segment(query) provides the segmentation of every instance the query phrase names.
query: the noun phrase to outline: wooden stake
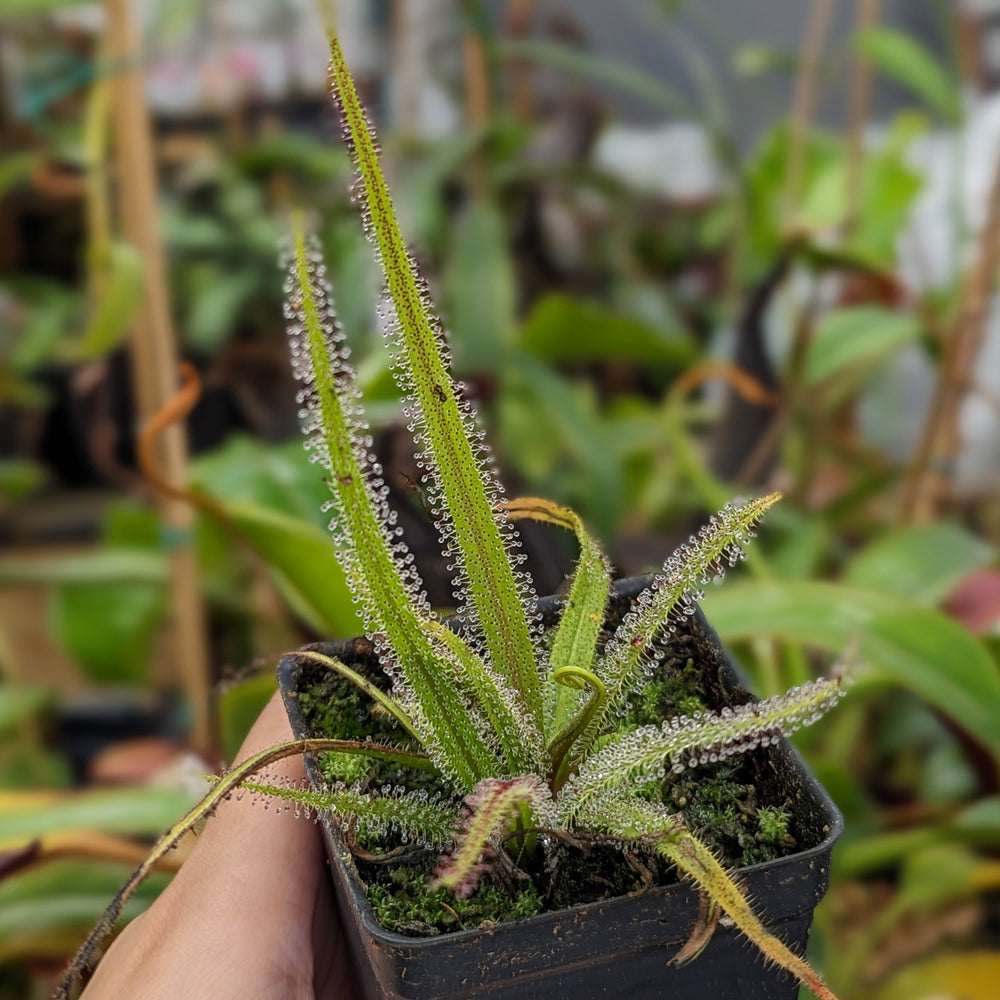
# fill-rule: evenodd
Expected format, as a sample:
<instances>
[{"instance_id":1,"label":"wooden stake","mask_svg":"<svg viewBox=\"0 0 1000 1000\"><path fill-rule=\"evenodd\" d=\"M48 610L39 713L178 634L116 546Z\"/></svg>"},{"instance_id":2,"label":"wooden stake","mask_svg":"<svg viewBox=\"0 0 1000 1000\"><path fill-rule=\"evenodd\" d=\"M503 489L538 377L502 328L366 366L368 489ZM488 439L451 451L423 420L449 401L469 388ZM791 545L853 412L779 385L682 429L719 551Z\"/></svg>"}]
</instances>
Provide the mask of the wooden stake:
<instances>
[{"instance_id":1,"label":"wooden stake","mask_svg":"<svg viewBox=\"0 0 1000 1000\"><path fill-rule=\"evenodd\" d=\"M782 212L782 223L787 235L793 230L802 190L806 146L812 126L818 91L818 80L823 52L833 12L833 0L813 0L808 17L805 33L799 53L798 69L795 81L790 118L790 132L786 162Z\"/></svg>"},{"instance_id":2,"label":"wooden stake","mask_svg":"<svg viewBox=\"0 0 1000 1000\"><path fill-rule=\"evenodd\" d=\"M870 110L872 85L872 67L869 58L859 51L852 54L849 87L847 137L847 173L846 192L848 208L844 233L845 237L855 227L859 207L861 182L865 156L864 141L864 131ZM879 20L882 0L857 0L856 27L857 32L864 32L876 26Z\"/></svg>"},{"instance_id":3,"label":"wooden stake","mask_svg":"<svg viewBox=\"0 0 1000 1000\"><path fill-rule=\"evenodd\" d=\"M120 219L125 238L140 252L144 265L144 293L131 336L133 386L138 421L143 422L153 416L177 392L177 352L170 314L164 257L157 226L156 175L150 121L145 101L143 77L139 69L140 47L131 0L107 0L109 58L116 71L113 77L114 142L118 181ZM193 713L192 746L203 752L213 749L210 709L210 673L204 614L193 542L194 512L187 504L164 496L159 502L163 519L176 541L170 560L170 603L172 615L173 660ZM172 483L186 483L187 450L183 429L177 425L164 432L160 441L160 468Z\"/></svg>"},{"instance_id":4,"label":"wooden stake","mask_svg":"<svg viewBox=\"0 0 1000 1000\"><path fill-rule=\"evenodd\" d=\"M961 406L973 382L974 367L985 334L991 297L996 283L996 274L1000 259L1000 160L996 165L978 251L967 278L955 325L944 345L935 392L929 408L916 454L907 475L902 506L903 520L908 523L925 523L940 514L948 498L955 460L961 444L959 421Z\"/></svg>"}]
</instances>

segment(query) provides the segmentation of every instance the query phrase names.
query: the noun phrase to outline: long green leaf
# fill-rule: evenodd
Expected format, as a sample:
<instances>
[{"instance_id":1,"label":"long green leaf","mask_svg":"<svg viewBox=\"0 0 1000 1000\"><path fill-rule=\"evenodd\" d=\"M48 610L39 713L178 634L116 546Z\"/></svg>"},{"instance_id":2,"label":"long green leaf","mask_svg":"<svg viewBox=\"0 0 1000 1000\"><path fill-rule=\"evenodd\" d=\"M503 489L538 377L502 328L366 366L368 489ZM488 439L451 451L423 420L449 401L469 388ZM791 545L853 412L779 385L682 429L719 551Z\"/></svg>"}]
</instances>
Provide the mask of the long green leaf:
<instances>
[{"instance_id":1,"label":"long green leaf","mask_svg":"<svg viewBox=\"0 0 1000 1000\"><path fill-rule=\"evenodd\" d=\"M166 560L161 554L141 550L106 549L84 554L61 557L23 559L19 558L0 560L0 586L37 586L67 584L83 584L105 582L128 582L137 584L164 583L167 578Z\"/></svg>"},{"instance_id":2,"label":"long green leaf","mask_svg":"<svg viewBox=\"0 0 1000 1000\"><path fill-rule=\"evenodd\" d=\"M688 544L681 545L665 564L652 585L638 598L634 609L624 619L612 637L599 663L598 671L607 686L608 700L605 712L596 718L590 733L591 741L597 735L606 712L614 708L642 677L642 666L650 655L648 651L658 637L670 628L670 618L676 614L693 613L692 599L700 596L700 587L711 577L722 577L726 564L733 566L744 554L743 544L753 535L753 528L764 514L781 496L776 493L748 501L740 507L728 505L712 518Z\"/></svg>"},{"instance_id":3,"label":"long green leaf","mask_svg":"<svg viewBox=\"0 0 1000 1000\"><path fill-rule=\"evenodd\" d=\"M523 517L556 525L573 532L580 547L580 554L559 623L549 653L549 672L552 677L563 667L587 668L595 659L599 634L602 627L610 592L611 570L609 561L598 543L586 530L581 518L568 508L540 498L522 498L506 504L508 514L515 519ZM581 690L584 685L551 684L549 688L555 696L546 730L555 732L564 726L578 698L570 694L574 686Z\"/></svg>"},{"instance_id":4,"label":"long green leaf","mask_svg":"<svg viewBox=\"0 0 1000 1000\"><path fill-rule=\"evenodd\" d=\"M64 583L57 588L50 607L50 627L57 640L86 671L90 678L100 683L141 684L146 678L151 651L165 609L165 589L162 584L107 582Z\"/></svg>"},{"instance_id":5,"label":"long green leaf","mask_svg":"<svg viewBox=\"0 0 1000 1000\"><path fill-rule=\"evenodd\" d=\"M634 318L608 309L599 303L579 300L555 292L541 299L525 320L519 336L520 347L543 360L581 362L611 360L626 360L644 364L686 365L694 360L696 351L688 332L680 327L664 330Z\"/></svg>"},{"instance_id":6,"label":"long green leaf","mask_svg":"<svg viewBox=\"0 0 1000 1000\"><path fill-rule=\"evenodd\" d=\"M0 884L0 965L18 959L48 958L60 961L77 946L81 937L103 912L109 899L120 886L123 877L120 865L66 859L54 861L5 878ZM154 872L145 885L141 887L123 911L123 920L129 920L148 907L169 881L169 876Z\"/></svg>"},{"instance_id":7,"label":"long green leaf","mask_svg":"<svg viewBox=\"0 0 1000 1000\"><path fill-rule=\"evenodd\" d=\"M424 457L436 479L445 533L453 538L455 554L464 574L474 624L480 629L491 665L519 693L537 728L541 727L540 671L535 658L524 604L532 597L514 570L493 504L500 486L472 442L477 433L469 406L460 400L444 356L440 334L399 229L370 128L338 41L331 37L331 72L365 193L364 202L372 233L379 251L399 329L401 361L400 379L405 391L412 392Z\"/></svg>"},{"instance_id":8,"label":"long green leaf","mask_svg":"<svg viewBox=\"0 0 1000 1000\"><path fill-rule=\"evenodd\" d=\"M454 371L461 373L497 372L513 337L517 292L501 216L494 204L474 202L458 220L445 280Z\"/></svg>"},{"instance_id":9,"label":"long green leaf","mask_svg":"<svg viewBox=\"0 0 1000 1000\"><path fill-rule=\"evenodd\" d=\"M379 469L369 450L369 434L358 409L356 378L334 324L318 251L308 246L301 219L297 218L293 252L288 281L291 347L296 375L303 384L307 431L313 435L309 443L329 471L328 484L337 502L337 533L343 537L337 551L351 589L363 606L367 629L386 637L380 651L396 659L420 713L416 718L424 744L437 755L444 770L453 775L461 786L468 788L497 765L455 683L455 663L431 644L425 627L433 618L404 547L396 539Z\"/></svg>"},{"instance_id":10,"label":"long green leaf","mask_svg":"<svg viewBox=\"0 0 1000 1000\"><path fill-rule=\"evenodd\" d=\"M322 633L334 637L348 637L362 632L363 626L355 608L353 597L328 535L315 525L252 502L235 502L222 507L236 526L264 559L280 590L293 609Z\"/></svg>"},{"instance_id":11,"label":"long green leaf","mask_svg":"<svg viewBox=\"0 0 1000 1000\"><path fill-rule=\"evenodd\" d=\"M706 894L714 906L721 906L736 925L770 961L789 971L821 1000L837 1000L810 965L764 927L743 892L705 844L687 830L679 817L669 814L663 805L623 796L597 802L587 818L588 822L617 836L651 843L657 851L673 863Z\"/></svg>"},{"instance_id":12,"label":"long green leaf","mask_svg":"<svg viewBox=\"0 0 1000 1000\"><path fill-rule=\"evenodd\" d=\"M861 32L856 39L857 49L869 58L878 69L918 96L950 123L956 123L961 117L960 89L958 84L927 49L913 38L892 28L880 27Z\"/></svg>"},{"instance_id":13,"label":"long green leaf","mask_svg":"<svg viewBox=\"0 0 1000 1000\"><path fill-rule=\"evenodd\" d=\"M855 556L844 570L844 582L857 587L896 594L909 598L923 605L932 606L940 602L964 576L995 561L996 551L992 546L955 524L938 523L908 528L882 535Z\"/></svg>"},{"instance_id":14,"label":"long green leaf","mask_svg":"<svg viewBox=\"0 0 1000 1000\"><path fill-rule=\"evenodd\" d=\"M554 67L592 82L608 85L637 97L668 114L691 119L698 117L689 102L678 92L665 83L660 78L619 60L597 55L561 44L542 40L503 41L499 47L500 54L506 58L527 60Z\"/></svg>"},{"instance_id":15,"label":"long green leaf","mask_svg":"<svg viewBox=\"0 0 1000 1000\"><path fill-rule=\"evenodd\" d=\"M842 676L835 676L807 682L782 695L720 711L673 719L614 736L606 745L586 759L567 787L565 811L570 816L579 811L585 812L594 801L630 787L638 787L661 774L668 762L674 772L681 773L688 766L711 763L774 741L812 723L842 696Z\"/></svg>"},{"instance_id":16,"label":"long green leaf","mask_svg":"<svg viewBox=\"0 0 1000 1000\"><path fill-rule=\"evenodd\" d=\"M346 819L356 821L361 830L380 836L391 830L398 830L413 838L440 846L449 842L457 827L460 814L456 805L418 792L397 792L391 789L381 794L361 792L342 785L324 789L286 787L251 781L244 784L246 789L291 802L306 814L331 812L339 817L342 824Z\"/></svg>"},{"instance_id":17,"label":"long green leaf","mask_svg":"<svg viewBox=\"0 0 1000 1000\"><path fill-rule=\"evenodd\" d=\"M808 348L805 364L805 372L808 382L818 382L836 375L853 366L873 364L889 355L896 348L918 336L921 331L921 324L914 316L895 313L885 309L869 306L837 310L826 315L820 323Z\"/></svg>"},{"instance_id":18,"label":"long green leaf","mask_svg":"<svg viewBox=\"0 0 1000 1000\"><path fill-rule=\"evenodd\" d=\"M884 591L865 590L834 583L796 581L792 583L742 583L711 594L702 604L706 614L725 641L770 636L840 652L856 638L859 642L858 657L886 676L917 693L1000 756L1000 681L995 664L983 645L956 622L939 613Z\"/></svg>"},{"instance_id":19,"label":"long green leaf","mask_svg":"<svg viewBox=\"0 0 1000 1000\"><path fill-rule=\"evenodd\" d=\"M67 356L73 360L91 360L105 355L118 345L127 333L141 301L143 290L143 258L133 246L122 242L114 242L107 249L107 275L101 298L95 304L87 327L79 339L66 343Z\"/></svg>"},{"instance_id":20,"label":"long green leaf","mask_svg":"<svg viewBox=\"0 0 1000 1000\"><path fill-rule=\"evenodd\" d=\"M178 789L141 788L111 789L49 795L45 793L30 794L0 793L0 845L21 838L32 838L59 831L73 829L87 829L110 833L137 835L157 834L174 822L177 816L189 808L193 800L192 795Z\"/></svg>"}]
</instances>

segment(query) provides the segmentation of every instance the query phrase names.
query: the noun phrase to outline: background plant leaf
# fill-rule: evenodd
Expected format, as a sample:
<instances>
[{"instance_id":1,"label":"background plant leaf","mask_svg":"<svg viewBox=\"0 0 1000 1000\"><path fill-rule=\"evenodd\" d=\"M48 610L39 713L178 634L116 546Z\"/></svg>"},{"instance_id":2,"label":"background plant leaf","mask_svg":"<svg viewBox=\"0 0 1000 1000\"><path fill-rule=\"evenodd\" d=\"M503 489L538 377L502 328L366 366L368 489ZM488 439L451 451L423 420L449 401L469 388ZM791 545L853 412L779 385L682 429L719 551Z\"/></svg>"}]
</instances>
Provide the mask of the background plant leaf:
<instances>
[{"instance_id":1,"label":"background plant leaf","mask_svg":"<svg viewBox=\"0 0 1000 1000\"><path fill-rule=\"evenodd\" d=\"M957 525L944 522L908 528L882 535L855 555L845 569L844 582L861 588L897 594L928 606L934 606L944 599L957 582L973 571L993 562L997 556L993 547Z\"/></svg>"},{"instance_id":2,"label":"background plant leaf","mask_svg":"<svg viewBox=\"0 0 1000 1000\"><path fill-rule=\"evenodd\" d=\"M1000 683L994 662L983 644L953 620L940 613L893 594L824 582L798 581L790 583L740 583L710 594L704 601L705 613L724 640L730 641L766 635L842 653L854 639L859 640L859 657L882 675L914 691L1000 757Z\"/></svg>"},{"instance_id":3,"label":"background plant leaf","mask_svg":"<svg viewBox=\"0 0 1000 1000\"><path fill-rule=\"evenodd\" d=\"M61 961L77 947L87 931L101 915L127 875L127 870L122 865L100 864L89 861L59 860L15 875L0 882L0 965L18 958L48 958ZM124 920L130 920L147 908L169 882L169 876L154 872L131 898L124 911Z\"/></svg>"},{"instance_id":4,"label":"background plant leaf","mask_svg":"<svg viewBox=\"0 0 1000 1000\"><path fill-rule=\"evenodd\" d=\"M236 502L225 506L228 516L263 558L277 586L292 608L320 634L336 638L346 638L364 630L354 608L354 602L329 534L307 522L254 503Z\"/></svg>"},{"instance_id":5,"label":"background plant leaf","mask_svg":"<svg viewBox=\"0 0 1000 1000\"><path fill-rule=\"evenodd\" d=\"M528 316L520 332L519 343L523 349L543 360L583 363L612 359L631 361L646 364L663 364L680 367L693 361L695 349L686 331L679 327L672 329L658 329L637 319L617 313L595 302L582 301L555 292L542 298Z\"/></svg>"},{"instance_id":6,"label":"background plant leaf","mask_svg":"<svg viewBox=\"0 0 1000 1000\"><path fill-rule=\"evenodd\" d=\"M454 370L460 374L496 371L513 337L516 290L502 217L493 204L478 201L469 206L457 224L445 279L445 289Z\"/></svg>"},{"instance_id":7,"label":"background plant leaf","mask_svg":"<svg viewBox=\"0 0 1000 1000\"><path fill-rule=\"evenodd\" d=\"M189 809L196 797L187 791L173 788L126 787L83 791L0 791L0 850L11 850L46 834L71 830L96 831L137 836L159 835Z\"/></svg>"},{"instance_id":8,"label":"background plant leaf","mask_svg":"<svg viewBox=\"0 0 1000 1000\"><path fill-rule=\"evenodd\" d=\"M856 39L856 47L883 73L919 97L947 121L955 124L961 117L961 104L958 84L928 49L909 35L889 27L879 27L860 32Z\"/></svg>"},{"instance_id":9,"label":"background plant leaf","mask_svg":"<svg viewBox=\"0 0 1000 1000\"><path fill-rule=\"evenodd\" d=\"M864 306L837 310L826 314L818 325L806 355L805 374L809 382L816 383L835 376L854 366L871 365L887 356L898 347L918 336L923 328L916 317L873 306Z\"/></svg>"}]
</instances>

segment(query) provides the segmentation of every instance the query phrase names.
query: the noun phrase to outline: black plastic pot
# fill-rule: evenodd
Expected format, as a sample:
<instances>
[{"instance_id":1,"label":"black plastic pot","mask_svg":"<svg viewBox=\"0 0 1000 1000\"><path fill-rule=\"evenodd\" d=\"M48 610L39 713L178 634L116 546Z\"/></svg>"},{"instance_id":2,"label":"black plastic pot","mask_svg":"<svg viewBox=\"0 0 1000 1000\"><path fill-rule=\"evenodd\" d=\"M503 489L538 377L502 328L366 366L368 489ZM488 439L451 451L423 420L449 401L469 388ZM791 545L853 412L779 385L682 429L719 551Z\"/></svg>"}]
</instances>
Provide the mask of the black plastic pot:
<instances>
[{"instance_id":1,"label":"black plastic pot","mask_svg":"<svg viewBox=\"0 0 1000 1000\"><path fill-rule=\"evenodd\" d=\"M688 885L679 884L476 930L420 939L386 931L374 920L357 867L335 823L323 821L337 902L350 942L365 1000L458 1000L471 997L493 1000L584 1000L591 997L643 1000L689 998L720 1000L796 1000L799 986L789 974L767 965L755 947L723 919L702 953L691 963L676 967L670 960L687 940L697 920L698 896ZM804 952L813 911L827 889L831 849L843 826L839 812L791 746L783 741L757 753L759 767L781 782L782 796L791 808L797 839L803 848L794 855L740 870L739 881L768 928L799 952ZM705 660L702 673L719 695L720 705L750 701L739 670L699 611L688 620L686 632L698 642ZM295 736L310 736L297 696L325 671L321 665L289 654L279 665L279 682ZM350 664L370 657L370 644L350 641L311 645ZM617 583L613 602L621 612L649 582L641 578ZM540 601L543 618L555 622L561 605L559 597ZM306 760L310 781L321 783L315 762Z\"/></svg>"}]
</instances>

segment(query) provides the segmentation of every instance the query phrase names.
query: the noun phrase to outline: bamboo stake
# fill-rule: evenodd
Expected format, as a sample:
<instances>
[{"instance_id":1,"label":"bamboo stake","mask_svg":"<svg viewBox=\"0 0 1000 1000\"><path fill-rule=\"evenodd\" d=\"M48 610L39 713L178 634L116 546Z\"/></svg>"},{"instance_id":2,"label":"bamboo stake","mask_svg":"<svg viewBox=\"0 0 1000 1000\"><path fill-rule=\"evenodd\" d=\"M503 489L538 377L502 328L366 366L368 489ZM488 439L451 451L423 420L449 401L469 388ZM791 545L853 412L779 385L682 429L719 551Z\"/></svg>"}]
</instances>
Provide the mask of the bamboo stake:
<instances>
[{"instance_id":1,"label":"bamboo stake","mask_svg":"<svg viewBox=\"0 0 1000 1000\"><path fill-rule=\"evenodd\" d=\"M491 108L490 78L486 50L481 36L471 29L466 31L462 40L465 92L465 114L468 127L473 130L484 130L490 120ZM488 166L486 154L482 148L477 148L469 160L467 173L472 193L478 201L482 202L488 197Z\"/></svg>"},{"instance_id":2,"label":"bamboo stake","mask_svg":"<svg viewBox=\"0 0 1000 1000\"><path fill-rule=\"evenodd\" d=\"M844 232L846 237L856 224L860 199L860 188L865 156L864 141L864 130L870 109L872 86L872 68L870 60L862 52L856 51L852 54L849 85L847 139L847 172L846 193L848 209ZM879 21L882 0L857 0L856 28L859 33L873 28Z\"/></svg>"},{"instance_id":3,"label":"bamboo stake","mask_svg":"<svg viewBox=\"0 0 1000 1000\"><path fill-rule=\"evenodd\" d=\"M793 229L802 187L806 146L815 112L818 89L818 79L823 51L833 12L833 0L813 0L801 47L792 101L788 150L785 168L785 185L783 194L782 223L787 233Z\"/></svg>"},{"instance_id":4,"label":"bamboo stake","mask_svg":"<svg viewBox=\"0 0 1000 1000\"><path fill-rule=\"evenodd\" d=\"M144 98L143 77L139 69L140 45L130 0L107 0L109 56L117 70L113 79L114 135L121 223L125 237L142 255L145 270L144 293L131 336L131 356L137 416L141 423L153 416L177 391L177 352L170 314L164 258L158 231L155 165L149 116ZM204 752L213 748L210 712L210 673L204 613L192 536L195 515L186 503L164 496L158 502L166 526L179 541L171 553L170 598L174 662L193 714L191 738L194 747ZM182 427L176 425L162 434L159 466L172 483L186 483L187 448Z\"/></svg>"},{"instance_id":5,"label":"bamboo stake","mask_svg":"<svg viewBox=\"0 0 1000 1000\"><path fill-rule=\"evenodd\" d=\"M923 523L937 515L947 498L955 459L961 444L959 421L961 405L972 382L972 373L985 333L989 306L1000 258L1000 160L996 165L978 252L968 275L954 328L945 343L935 393L929 408L916 454L907 475L902 506L903 520L908 523Z\"/></svg>"},{"instance_id":6,"label":"bamboo stake","mask_svg":"<svg viewBox=\"0 0 1000 1000\"><path fill-rule=\"evenodd\" d=\"M529 61L521 58L510 60L509 66L510 82L510 106L515 117L522 122L531 122L535 115L535 97L533 87L533 70ZM505 25L507 37L517 40L527 38L530 33L536 0L510 0L505 11Z\"/></svg>"}]
</instances>

